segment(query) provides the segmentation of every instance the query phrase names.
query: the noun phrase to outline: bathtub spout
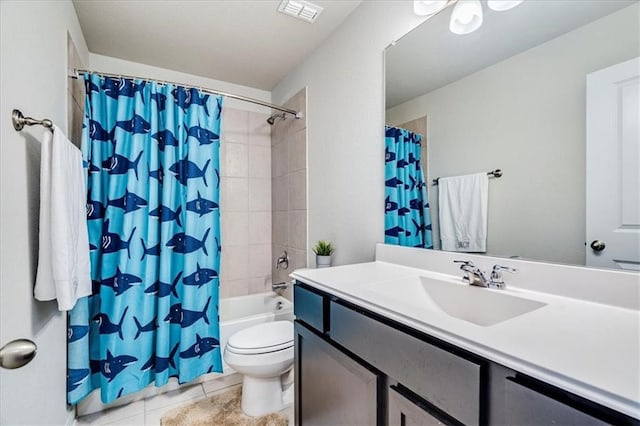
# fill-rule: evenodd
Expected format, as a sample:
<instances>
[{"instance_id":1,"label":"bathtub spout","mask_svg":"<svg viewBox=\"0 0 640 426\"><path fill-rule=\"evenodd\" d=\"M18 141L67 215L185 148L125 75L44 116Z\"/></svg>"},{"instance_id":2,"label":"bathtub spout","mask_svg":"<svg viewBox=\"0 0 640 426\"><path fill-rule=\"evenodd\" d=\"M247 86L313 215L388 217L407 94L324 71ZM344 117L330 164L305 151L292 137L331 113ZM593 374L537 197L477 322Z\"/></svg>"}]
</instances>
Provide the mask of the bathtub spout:
<instances>
[{"instance_id":1,"label":"bathtub spout","mask_svg":"<svg viewBox=\"0 0 640 426\"><path fill-rule=\"evenodd\" d=\"M275 292L279 292L277 291L283 290L287 288L288 284L287 282L281 282L277 283L272 283L272 290Z\"/></svg>"}]
</instances>

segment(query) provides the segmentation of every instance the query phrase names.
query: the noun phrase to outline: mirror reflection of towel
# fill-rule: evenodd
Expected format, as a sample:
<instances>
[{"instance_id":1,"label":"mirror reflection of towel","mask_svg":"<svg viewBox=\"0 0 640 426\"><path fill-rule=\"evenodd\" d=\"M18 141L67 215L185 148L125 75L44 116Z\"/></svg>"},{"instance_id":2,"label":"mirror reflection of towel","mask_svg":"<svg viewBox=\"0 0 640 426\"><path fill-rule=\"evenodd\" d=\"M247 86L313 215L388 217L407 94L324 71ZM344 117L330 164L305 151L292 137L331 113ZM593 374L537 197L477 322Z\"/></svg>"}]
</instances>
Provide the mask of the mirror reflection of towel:
<instances>
[{"instance_id":1,"label":"mirror reflection of towel","mask_svg":"<svg viewBox=\"0 0 640 426\"><path fill-rule=\"evenodd\" d=\"M58 127L54 127L53 133L45 130L41 152L40 201L39 248L38 265L34 295L36 299L45 301L57 299L59 310L63 311L72 309L77 299L91 294L91 286L88 233L86 218L86 195L82 156L81 152L69 141Z\"/></svg>"},{"instance_id":2,"label":"mirror reflection of towel","mask_svg":"<svg viewBox=\"0 0 640 426\"><path fill-rule=\"evenodd\" d=\"M486 173L478 173L469 175L442 178L438 180L439 203L439 220L441 244L442 250L448 251L471 252L486 252L488 197L488 177Z\"/></svg>"}]
</instances>

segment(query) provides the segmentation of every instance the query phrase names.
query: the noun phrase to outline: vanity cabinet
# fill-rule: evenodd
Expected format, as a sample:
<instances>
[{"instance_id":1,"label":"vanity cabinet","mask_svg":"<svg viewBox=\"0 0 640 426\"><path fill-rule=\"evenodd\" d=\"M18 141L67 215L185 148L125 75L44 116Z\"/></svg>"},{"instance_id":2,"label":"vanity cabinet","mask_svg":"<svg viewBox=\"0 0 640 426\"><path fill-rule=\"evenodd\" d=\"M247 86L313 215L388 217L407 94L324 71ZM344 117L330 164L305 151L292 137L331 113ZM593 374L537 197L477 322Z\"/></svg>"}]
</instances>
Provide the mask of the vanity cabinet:
<instances>
[{"instance_id":1,"label":"vanity cabinet","mask_svg":"<svg viewBox=\"0 0 640 426\"><path fill-rule=\"evenodd\" d=\"M296 424L300 426L315 425L351 425L460 425L464 424L529 425L563 425L640 424L638 420L498 364L385 317L297 281L294 288L296 400Z\"/></svg>"},{"instance_id":2,"label":"vanity cabinet","mask_svg":"<svg viewBox=\"0 0 640 426\"><path fill-rule=\"evenodd\" d=\"M446 424L437 417L432 414L419 400L411 399L403 394L402 390L395 386L390 386L388 390L388 426L429 426L442 425Z\"/></svg>"}]
</instances>

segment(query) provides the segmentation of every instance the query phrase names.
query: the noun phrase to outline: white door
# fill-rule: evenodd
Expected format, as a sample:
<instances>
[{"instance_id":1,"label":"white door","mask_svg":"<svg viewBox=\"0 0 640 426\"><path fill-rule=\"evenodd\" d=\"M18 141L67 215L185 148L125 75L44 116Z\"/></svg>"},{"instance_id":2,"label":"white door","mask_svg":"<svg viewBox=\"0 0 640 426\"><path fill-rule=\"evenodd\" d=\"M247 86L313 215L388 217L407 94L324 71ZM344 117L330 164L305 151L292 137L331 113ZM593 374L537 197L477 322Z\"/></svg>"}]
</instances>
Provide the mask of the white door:
<instances>
[{"instance_id":1,"label":"white door","mask_svg":"<svg viewBox=\"0 0 640 426\"><path fill-rule=\"evenodd\" d=\"M586 176L587 187L586 200L586 262L588 266L635 270L640 270L640 112L639 108L640 90L640 57L630 60L587 75Z\"/></svg>"}]
</instances>

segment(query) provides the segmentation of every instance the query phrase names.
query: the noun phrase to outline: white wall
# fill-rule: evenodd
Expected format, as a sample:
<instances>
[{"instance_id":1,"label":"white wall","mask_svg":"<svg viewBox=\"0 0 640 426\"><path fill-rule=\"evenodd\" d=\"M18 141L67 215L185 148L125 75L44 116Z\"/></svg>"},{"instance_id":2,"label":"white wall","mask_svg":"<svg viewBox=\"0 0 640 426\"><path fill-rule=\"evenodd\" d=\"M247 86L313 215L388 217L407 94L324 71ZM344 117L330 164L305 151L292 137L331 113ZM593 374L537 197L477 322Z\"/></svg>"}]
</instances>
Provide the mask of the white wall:
<instances>
[{"instance_id":1,"label":"white wall","mask_svg":"<svg viewBox=\"0 0 640 426\"><path fill-rule=\"evenodd\" d=\"M585 136L586 74L640 55L639 7L635 4L441 88L387 110L387 123L395 124L428 115L428 183L433 177L464 174L503 168L504 176L489 182L489 233L487 245L488 253L501 256L519 255L525 258L585 265ZM437 239L437 190L430 186L430 198L434 220L434 239Z\"/></svg>"},{"instance_id":2,"label":"white wall","mask_svg":"<svg viewBox=\"0 0 640 426\"><path fill-rule=\"evenodd\" d=\"M362 3L328 39L273 89L273 101L280 104L307 85L308 113L308 225L309 265L314 264L310 247L319 239L331 240L338 247L334 257L334 265L373 260L374 256L374 243L384 241L383 167L384 85L383 50L394 40L399 38L423 20L413 13L412 3L407 1L376 1Z\"/></svg>"},{"instance_id":3,"label":"white wall","mask_svg":"<svg viewBox=\"0 0 640 426\"><path fill-rule=\"evenodd\" d=\"M89 58L90 69L95 71L102 72L143 77L152 79L172 81L185 84L193 85L225 92L249 97L266 102L271 102L271 92L246 86L236 84L157 67L98 54L90 53ZM270 109L253 104L236 100L227 97L224 102L224 107L264 113L270 113Z\"/></svg>"},{"instance_id":4,"label":"white wall","mask_svg":"<svg viewBox=\"0 0 640 426\"><path fill-rule=\"evenodd\" d=\"M32 298L37 256L37 230L39 201L39 175L40 141L45 130L39 126L27 128L21 132L14 131L9 118L13 108L19 108L28 116L50 119L66 132L67 119L67 31L69 31L83 60L88 61L88 51L72 3L68 1L1 1L0 6L0 76L0 293L0 346L16 338L32 338L38 346L38 353L33 361L25 367L14 370L0 369L0 424L65 424L73 414L66 411L66 315L57 312L56 302L37 302Z\"/></svg>"}]
</instances>

